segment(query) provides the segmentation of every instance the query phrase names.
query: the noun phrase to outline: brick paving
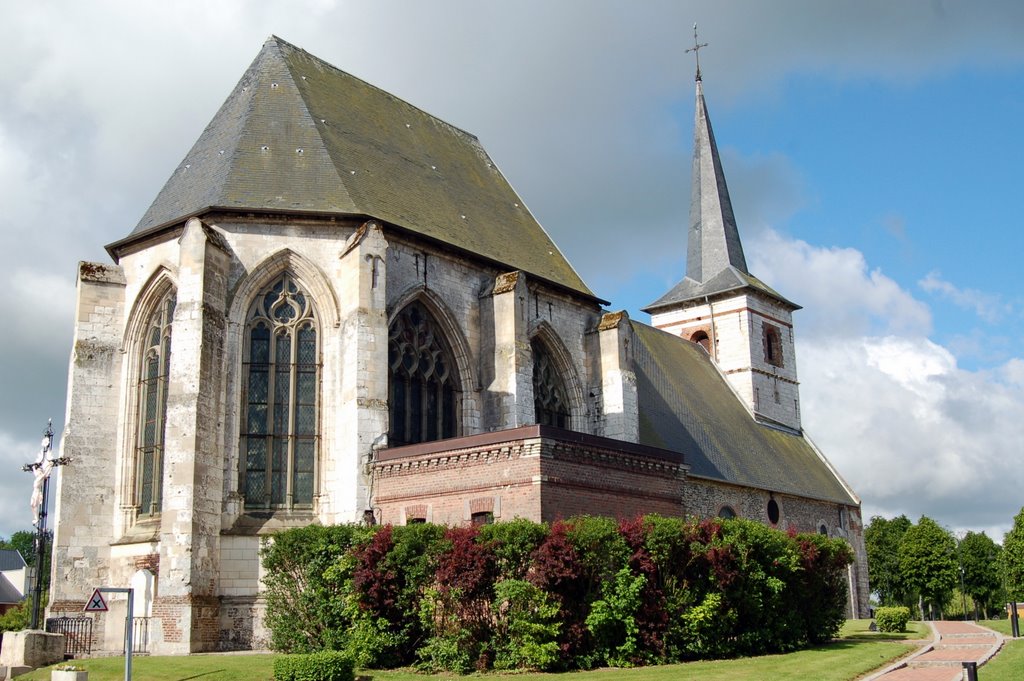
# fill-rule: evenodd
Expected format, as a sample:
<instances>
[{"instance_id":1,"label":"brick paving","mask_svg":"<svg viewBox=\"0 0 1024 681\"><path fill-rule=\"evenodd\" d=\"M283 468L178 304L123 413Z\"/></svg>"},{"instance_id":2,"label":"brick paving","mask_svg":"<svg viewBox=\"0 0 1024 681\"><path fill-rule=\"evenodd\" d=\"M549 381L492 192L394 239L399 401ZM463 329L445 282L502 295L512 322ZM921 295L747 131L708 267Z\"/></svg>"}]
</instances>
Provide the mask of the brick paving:
<instances>
[{"instance_id":1,"label":"brick paving","mask_svg":"<svg viewBox=\"0 0 1024 681\"><path fill-rule=\"evenodd\" d=\"M1003 643L1003 636L986 628L967 622L938 621L930 623L937 636L932 642L913 655L898 663L899 667L868 677L873 681L959 681L964 678L963 661L983 662L996 653Z\"/></svg>"}]
</instances>

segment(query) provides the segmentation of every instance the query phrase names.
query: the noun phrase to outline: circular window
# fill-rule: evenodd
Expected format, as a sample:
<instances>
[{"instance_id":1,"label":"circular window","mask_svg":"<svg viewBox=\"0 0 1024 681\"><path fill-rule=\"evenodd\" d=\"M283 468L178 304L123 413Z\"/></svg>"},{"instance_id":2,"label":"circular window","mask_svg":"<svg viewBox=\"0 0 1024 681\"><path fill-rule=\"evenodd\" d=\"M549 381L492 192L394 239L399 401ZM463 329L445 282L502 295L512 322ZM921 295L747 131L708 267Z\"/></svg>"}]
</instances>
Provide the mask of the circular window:
<instances>
[{"instance_id":1,"label":"circular window","mask_svg":"<svg viewBox=\"0 0 1024 681\"><path fill-rule=\"evenodd\" d=\"M719 510L718 516L723 519L732 519L737 517L737 514L731 506L724 506Z\"/></svg>"},{"instance_id":2,"label":"circular window","mask_svg":"<svg viewBox=\"0 0 1024 681\"><path fill-rule=\"evenodd\" d=\"M779 506L776 500L772 498L769 501L767 507L767 512L770 522L774 525L778 523L780 518L780 511Z\"/></svg>"}]
</instances>

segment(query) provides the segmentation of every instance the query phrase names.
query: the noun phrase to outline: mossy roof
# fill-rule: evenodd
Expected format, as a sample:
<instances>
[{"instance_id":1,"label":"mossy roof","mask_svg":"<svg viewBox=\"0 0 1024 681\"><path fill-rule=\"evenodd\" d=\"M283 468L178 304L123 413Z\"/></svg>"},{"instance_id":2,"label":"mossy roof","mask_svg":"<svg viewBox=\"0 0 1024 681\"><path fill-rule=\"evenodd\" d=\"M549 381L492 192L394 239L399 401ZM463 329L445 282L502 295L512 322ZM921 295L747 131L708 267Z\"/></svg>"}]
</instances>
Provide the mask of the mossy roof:
<instances>
[{"instance_id":1,"label":"mossy roof","mask_svg":"<svg viewBox=\"0 0 1024 681\"><path fill-rule=\"evenodd\" d=\"M824 457L804 435L759 423L744 406L704 350L699 345L641 323L631 321L636 340L633 350L639 402L641 444L681 452L690 468L689 475L775 492L853 505L859 502Z\"/></svg>"},{"instance_id":2,"label":"mossy roof","mask_svg":"<svg viewBox=\"0 0 1024 681\"><path fill-rule=\"evenodd\" d=\"M112 251L139 238L209 210L218 209L365 216L554 283L590 297L594 296L492 161L476 137L445 122L388 93L342 71L279 38L272 36L129 236L107 248Z\"/></svg>"}]
</instances>

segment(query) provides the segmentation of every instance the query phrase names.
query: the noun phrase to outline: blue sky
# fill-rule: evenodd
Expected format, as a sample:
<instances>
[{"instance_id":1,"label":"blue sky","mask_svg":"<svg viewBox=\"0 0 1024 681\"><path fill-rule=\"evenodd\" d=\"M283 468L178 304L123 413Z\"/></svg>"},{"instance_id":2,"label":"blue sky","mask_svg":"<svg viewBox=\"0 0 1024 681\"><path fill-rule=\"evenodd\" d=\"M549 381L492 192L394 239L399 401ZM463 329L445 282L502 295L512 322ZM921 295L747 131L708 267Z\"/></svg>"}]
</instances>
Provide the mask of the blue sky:
<instances>
[{"instance_id":1,"label":"blue sky","mask_svg":"<svg viewBox=\"0 0 1024 681\"><path fill-rule=\"evenodd\" d=\"M741 163L777 163L780 183L771 205L750 205L757 198L734 189L732 199L743 234L756 232L765 218L784 234L816 244L850 247L862 252L870 265L929 304L934 327L932 337L943 344L957 346L961 368L993 367L1020 352L1019 343L1024 331L1024 308L1016 281L1018 256L1024 247L1024 231L1012 208L1021 190L1024 140L1019 121L1024 120L1024 70L1003 67L986 69L965 67L910 83L894 83L869 75L842 81L802 73L785 78L771 96L740 96L730 101L715 101L715 74L704 68L705 91L715 132L726 159L726 175L731 178L730 156ZM620 289L615 303L637 310L648 302L654 282L647 276ZM692 95L674 111L681 121L692 115ZM975 295L952 296L938 281Z\"/></svg>"},{"instance_id":2,"label":"blue sky","mask_svg":"<svg viewBox=\"0 0 1024 681\"><path fill-rule=\"evenodd\" d=\"M48 416L62 429L77 260L110 261L102 246L127 235L270 34L275 34L475 135L597 295L646 322L639 310L683 277L693 114L692 24L700 24L705 91L751 271L804 308L794 317L805 428L863 499L865 515L927 514L953 530L985 530L999 540L1024 501L1019 428L1024 421L1024 361L1021 293L1015 277L1023 232L1018 208L1024 151L1024 2L1008 1L881 0L661 1L580 0L491 3L451 0L157 2L152 1L7 3L0 15L0 182L5 211L0 211L0 315L8 322L0 340L0 536L29 526L29 478L19 467L31 458Z\"/></svg>"}]
</instances>

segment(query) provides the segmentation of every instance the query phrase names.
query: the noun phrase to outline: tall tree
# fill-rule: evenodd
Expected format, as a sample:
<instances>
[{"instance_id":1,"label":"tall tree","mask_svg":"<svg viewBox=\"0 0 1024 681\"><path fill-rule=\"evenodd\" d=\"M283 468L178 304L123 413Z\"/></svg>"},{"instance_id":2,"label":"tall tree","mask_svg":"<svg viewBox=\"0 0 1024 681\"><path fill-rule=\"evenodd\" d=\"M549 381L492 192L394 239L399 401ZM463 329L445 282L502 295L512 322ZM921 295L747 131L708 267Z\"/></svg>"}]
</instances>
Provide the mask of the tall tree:
<instances>
[{"instance_id":1,"label":"tall tree","mask_svg":"<svg viewBox=\"0 0 1024 681\"><path fill-rule=\"evenodd\" d=\"M1024 506L1015 517L1013 528L1004 536L1003 547L1001 554L1001 565L1003 576L1009 597L1016 601L1024 601Z\"/></svg>"},{"instance_id":2,"label":"tall tree","mask_svg":"<svg viewBox=\"0 0 1024 681\"><path fill-rule=\"evenodd\" d=\"M905 515L890 520L877 516L872 517L864 533L868 564L870 587L873 592L877 593L880 603L885 606L912 604L913 594L908 591L901 574L899 560L899 545L906 531L913 525Z\"/></svg>"},{"instance_id":3,"label":"tall tree","mask_svg":"<svg viewBox=\"0 0 1024 681\"><path fill-rule=\"evenodd\" d=\"M922 620L924 616L924 602L937 607L941 611L942 606L951 596L954 586L958 583L959 571L956 553L956 542L951 533L941 527L932 519L922 515L917 524L908 529L900 542L899 555L900 571L905 582L919 594L919 604Z\"/></svg>"},{"instance_id":4,"label":"tall tree","mask_svg":"<svg viewBox=\"0 0 1024 681\"><path fill-rule=\"evenodd\" d=\"M984 533L968 532L960 542L958 548L960 564L963 569L964 592L975 602L975 619L978 615L979 604L984 612L985 618L988 618L989 607L1001 590L1001 578L998 565L1000 547Z\"/></svg>"},{"instance_id":5,"label":"tall tree","mask_svg":"<svg viewBox=\"0 0 1024 681\"><path fill-rule=\"evenodd\" d=\"M17 550L22 556L29 566L33 566L36 558L35 543L35 532L22 530L12 533L10 540L0 540L0 548Z\"/></svg>"}]
</instances>

